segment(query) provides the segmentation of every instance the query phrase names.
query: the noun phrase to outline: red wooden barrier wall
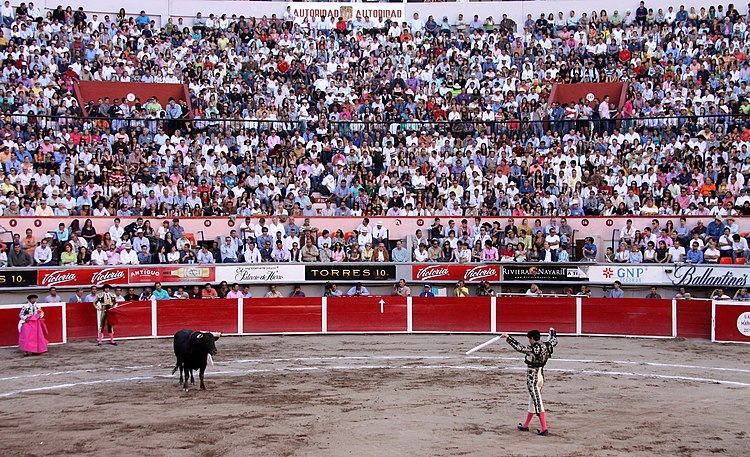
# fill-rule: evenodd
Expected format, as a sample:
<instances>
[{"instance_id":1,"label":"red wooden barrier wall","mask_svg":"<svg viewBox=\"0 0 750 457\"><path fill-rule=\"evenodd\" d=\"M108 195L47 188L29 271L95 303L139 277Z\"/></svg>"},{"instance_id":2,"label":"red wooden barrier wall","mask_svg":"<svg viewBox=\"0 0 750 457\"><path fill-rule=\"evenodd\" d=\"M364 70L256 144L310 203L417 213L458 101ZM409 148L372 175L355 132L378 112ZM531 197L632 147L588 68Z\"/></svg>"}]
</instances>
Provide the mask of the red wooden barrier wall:
<instances>
[{"instance_id":1,"label":"red wooden barrier wall","mask_svg":"<svg viewBox=\"0 0 750 457\"><path fill-rule=\"evenodd\" d=\"M543 332L551 327L560 333L576 333L576 299L572 298L502 297L497 297L497 309L496 326L498 332L526 332L532 329L538 329Z\"/></svg>"},{"instance_id":2,"label":"red wooden barrier wall","mask_svg":"<svg viewBox=\"0 0 750 457\"><path fill-rule=\"evenodd\" d=\"M711 338L711 302L706 300L653 300L639 299L499 297L495 298L495 323L492 322L492 299L488 297L412 297L357 297L250 299L241 301L232 299L159 301L154 305L150 302L129 302L122 306L124 314L116 331L116 337L148 337L152 335L152 312L155 306L157 320L156 336L170 336L183 328L248 334L271 333L330 333L405 332L525 332L534 327L544 331L553 326L561 333L589 335L672 336L674 324L677 336L693 338ZM71 340L94 339L96 335L96 313L91 303L65 304L67 319L67 338ZM750 336L743 335L738 329L737 318L748 305L716 303L717 341L750 341ZM0 346L16 346L19 307L0 307ZM62 342L62 306L45 306L51 342ZM409 323L409 299L411 303L411 327ZM577 306L580 306L580 323L577 319ZM673 317L673 302L677 311Z\"/></svg>"},{"instance_id":3,"label":"red wooden barrier wall","mask_svg":"<svg viewBox=\"0 0 750 457\"><path fill-rule=\"evenodd\" d=\"M582 334L600 334L646 336L672 336L672 300L644 299L622 299L588 298L582 300L581 310Z\"/></svg>"},{"instance_id":4,"label":"red wooden barrier wall","mask_svg":"<svg viewBox=\"0 0 750 457\"><path fill-rule=\"evenodd\" d=\"M91 303L67 303L67 338L72 341L79 340L96 339L96 311L94 307ZM130 322L124 323L123 327L130 327L134 325L140 327L141 319L130 319ZM141 335L150 335L150 322L149 325L149 332Z\"/></svg>"},{"instance_id":5,"label":"red wooden barrier wall","mask_svg":"<svg viewBox=\"0 0 750 457\"><path fill-rule=\"evenodd\" d=\"M124 315L119 318L119 323L115 329L115 337L137 337L150 336L152 331L151 318L151 301L123 302L121 310ZM97 331L96 311L92 303L68 303L67 308L67 323L68 339L72 341L95 339Z\"/></svg>"},{"instance_id":6,"label":"red wooden barrier wall","mask_svg":"<svg viewBox=\"0 0 750 457\"><path fill-rule=\"evenodd\" d=\"M18 330L19 314L21 306L11 308L4 308L0 309L0 347L7 346L18 346ZM62 316L63 310L62 306L48 306L43 306L45 323L48 330L47 339L49 343L59 343L63 342L63 320Z\"/></svg>"},{"instance_id":7,"label":"red wooden barrier wall","mask_svg":"<svg viewBox=\"0 0 750 457\"><path fill-rule=\"evenodd\" d=\"M715 332L712 340L723 342L739 342L750 343L750 303L745 302L741 303L734 302L728 303L716 302L714 306ZM744 333L740 332L740 327L744 329Z\"/></svg>"},{"instance_id":8,"label":"red wooden barrier wall","mask_svg":"<svg viewBox=\"0 0 750 457\"><path fill-rule=\"evenodd\" d=\"M282 333L293 332L316 333L322 332L322 312L321 299L317 297L302 297L293 299L287 298L268 298L248 299L243 301L243 320L245 333Z\"/></svg>"},{"instance_id":9,"label":"red wooden barrier wall","mask_svg":"<svg viewBox=\"0 0 750 457\"><path fill-rule=\"evenodd\" d=\"M327 301L328 332L407 332L407 316L406 297L390 296L383 297L377 296L369 296L365 297L329 297ZM380 300L384 301L381 314Z\"/></svg>"},{"instance_id":10,"label":"red wooden barrier wall","mask_svg":"<svg viewBox=\"0 0 750 457\"><path fill-rule=\"evenodd\" d=\"M229 333L238 333L238 301L234 299L202 299L200 300L171 300L157 301L157 336L170 336L183 329L211 331Z\"/></svg>"},{"instance_id":11,"label":"red wooden barrier wall","mask_svg":"<svg viewBox=\"0 0 750 457\"><path fill-rule=\"evenodd\" d=\"M412 311L413 331L464 332L491 332L491 301L490 297L412 297Z\"/></svg>"},{"instance_id":12,"label":"red wooden barrier wall","mask_svg":"<svg viewBox=\"0 0 750 457\"><path fill-rule=\"evenodd\" d=\"M711 335L711 300L676 300L677 308L677 337L694 338L710 339Z\"/></svg>"}]
</instances>

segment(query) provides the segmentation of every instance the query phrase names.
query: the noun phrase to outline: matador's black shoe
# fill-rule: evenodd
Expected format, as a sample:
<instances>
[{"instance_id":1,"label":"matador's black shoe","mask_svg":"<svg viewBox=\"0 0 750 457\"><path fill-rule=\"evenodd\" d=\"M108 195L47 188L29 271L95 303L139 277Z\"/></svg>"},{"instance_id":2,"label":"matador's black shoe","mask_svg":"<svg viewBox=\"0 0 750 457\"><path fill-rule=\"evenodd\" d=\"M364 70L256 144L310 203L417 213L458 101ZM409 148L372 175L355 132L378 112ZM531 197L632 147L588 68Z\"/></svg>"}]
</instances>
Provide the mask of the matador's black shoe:
<instances>
[{"instance_id":1,"label":"matador's black shoe","mask_svg":"<svg viewBox=\"0 0 750 457\"><path fill-rule=\"evenodd\" d=\"M549 433L549 429L542 430L544 431L537 430L536 434L540 436L547 436Z\"/></svg>"},{"instance_id":2,"label":"matador's black shoe","mask_svg":"<svg viewBox=\"0 0 750 457\"><path fill-rule=\"evenodd\" d=\"M519 423L517 427L518 430L521 431L529 431L529 427L525 427L521 424Z\"/></svg>"}]
</instances>

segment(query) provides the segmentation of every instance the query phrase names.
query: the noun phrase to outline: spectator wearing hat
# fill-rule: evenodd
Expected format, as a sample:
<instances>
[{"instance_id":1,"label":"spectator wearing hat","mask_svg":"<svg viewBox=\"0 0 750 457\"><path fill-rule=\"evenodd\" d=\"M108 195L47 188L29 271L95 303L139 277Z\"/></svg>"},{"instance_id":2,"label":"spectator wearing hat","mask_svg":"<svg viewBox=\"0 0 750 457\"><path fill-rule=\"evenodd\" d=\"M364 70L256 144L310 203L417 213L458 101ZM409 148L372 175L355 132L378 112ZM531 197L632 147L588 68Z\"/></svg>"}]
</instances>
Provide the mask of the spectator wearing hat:
<instances>
[{"instance_id":1,"label":"spectator wearing hat","mask_svg":"<svg viewBox=\"0 0 750 457\"><path fill-rule=\"evenodd\" d=\"M136 236L132 240L132 245L134 250L140 254L144 247L146 249L146 253L150 254L150 243L149 239L144 236L144 232L143 228L138 228L136 231Z\"/></svg>"},{"instance_id":2,"label":"spectator wearing hat","mask_svg":"<svg viewBox=\"0 0 750 457\"><path fill-rule=\"evenodd\" d=\"M172 234L174 239L176 240L181 238L185 233L185 229L180 225L180 221L179 218L173 218L172 220L172 224L169 230Z\"/></svg>"},{"instance_id":3,"label":"spectator wearing hat","mask_svg":"<svg viewBox=\"0 0 750 457\"><path fill-rule=\"evenodd\" d=\"M379 220L375 226L372 231L372 240L375 245L381 243L388 249L389 246L388 231L384 226L383 221Z\"/></svg>"},{"instance_id":4,"label":"spectator wearing hat","mask_svg":"<svg viewBox=\"0 0 750 457\"><path fill-rule=\"evenodd\" d=\"M706 236L715 239L713 240L718 240L724 232L724 225L719 216L717 215L712 222L709 223L706 227Z\"/></svg>"},{"instance_id":5,"label":"spectator wearing hat","mask_svg":"<svg viewBox=\"0 0 750 457\"><path fill-rule=\"evenodd\" d=\"M139 263L138 255L133 249L132 244L128 241L126 241L123 246L123 250L119 254L120 259L120 263L124 265L138 265Z\"/></svg>"},{"instance_id":6,"label":"spectator wearing hat","mask_svg":"<svg viewBox=\"0 0 750 457\"><path fill-rule=\"evenodd\" d=\"M433 297L435 296L433 292L432 293L432 288L430 284L425 283L423 287L423 291L421 292L419 296L422 297Z\"/></svg>"}]
</instances>

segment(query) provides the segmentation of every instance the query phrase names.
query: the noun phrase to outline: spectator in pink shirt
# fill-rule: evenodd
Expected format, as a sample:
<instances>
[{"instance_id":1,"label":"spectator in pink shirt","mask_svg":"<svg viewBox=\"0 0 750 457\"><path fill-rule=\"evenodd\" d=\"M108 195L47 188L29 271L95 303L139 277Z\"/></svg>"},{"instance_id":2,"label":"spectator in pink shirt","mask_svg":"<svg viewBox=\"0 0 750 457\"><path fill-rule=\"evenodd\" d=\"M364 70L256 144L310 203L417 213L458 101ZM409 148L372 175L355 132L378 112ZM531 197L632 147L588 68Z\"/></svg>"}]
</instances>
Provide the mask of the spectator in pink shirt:
<instances>
[{"instance_id":1,"label":"spectator in pink shirt","mask_svg":"<svg viewBox=\"0 0 750 457\"><path fill-rule=\"evenodd\" d=\"M231 299L236 299L241 298L244 296L241 290L240 289L240 285L236 283L232 285L232 289L227 293L226 298Z\"/></svg>"},{"instance_id":2,"label":"spectator in pink shirt","mask_svg":"<svg viewBox=\"0 0 750 457\"><path fill-rule=\"evenodd\" d=\"M482 252L482 261L499 261L499 254L497 248L493 246L491 240L485 240L485 247Z\"/></svg>"}]
</instances>

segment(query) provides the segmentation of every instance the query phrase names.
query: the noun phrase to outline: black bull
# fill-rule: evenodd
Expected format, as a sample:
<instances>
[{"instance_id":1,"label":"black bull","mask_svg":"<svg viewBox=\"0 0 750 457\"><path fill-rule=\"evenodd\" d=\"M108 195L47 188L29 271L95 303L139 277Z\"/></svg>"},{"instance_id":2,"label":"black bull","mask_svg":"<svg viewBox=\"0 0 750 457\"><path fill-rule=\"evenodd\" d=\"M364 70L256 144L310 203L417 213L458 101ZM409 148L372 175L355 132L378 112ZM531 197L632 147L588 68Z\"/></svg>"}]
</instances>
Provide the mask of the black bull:
<instances>
[{"instance_id":1,"label":"black bull","mask_svg":"<svg viewBox=\"0 0 750 457\"><path fill-rule=\"evenodd\" d=\"M216 334L209 332L196 332L189 330L181 330L174 335L174 350L176 358L176 365L171 373L174 374L179 368L180 372L180 382L185 390L188 391L188 377L194 385L193 370L199 370L200 390L206 390L204 382L204 373L206 368L208 356L217 354L217 350L214 342L219 339L220 334Z\"/></svg>"}]
</instances>

